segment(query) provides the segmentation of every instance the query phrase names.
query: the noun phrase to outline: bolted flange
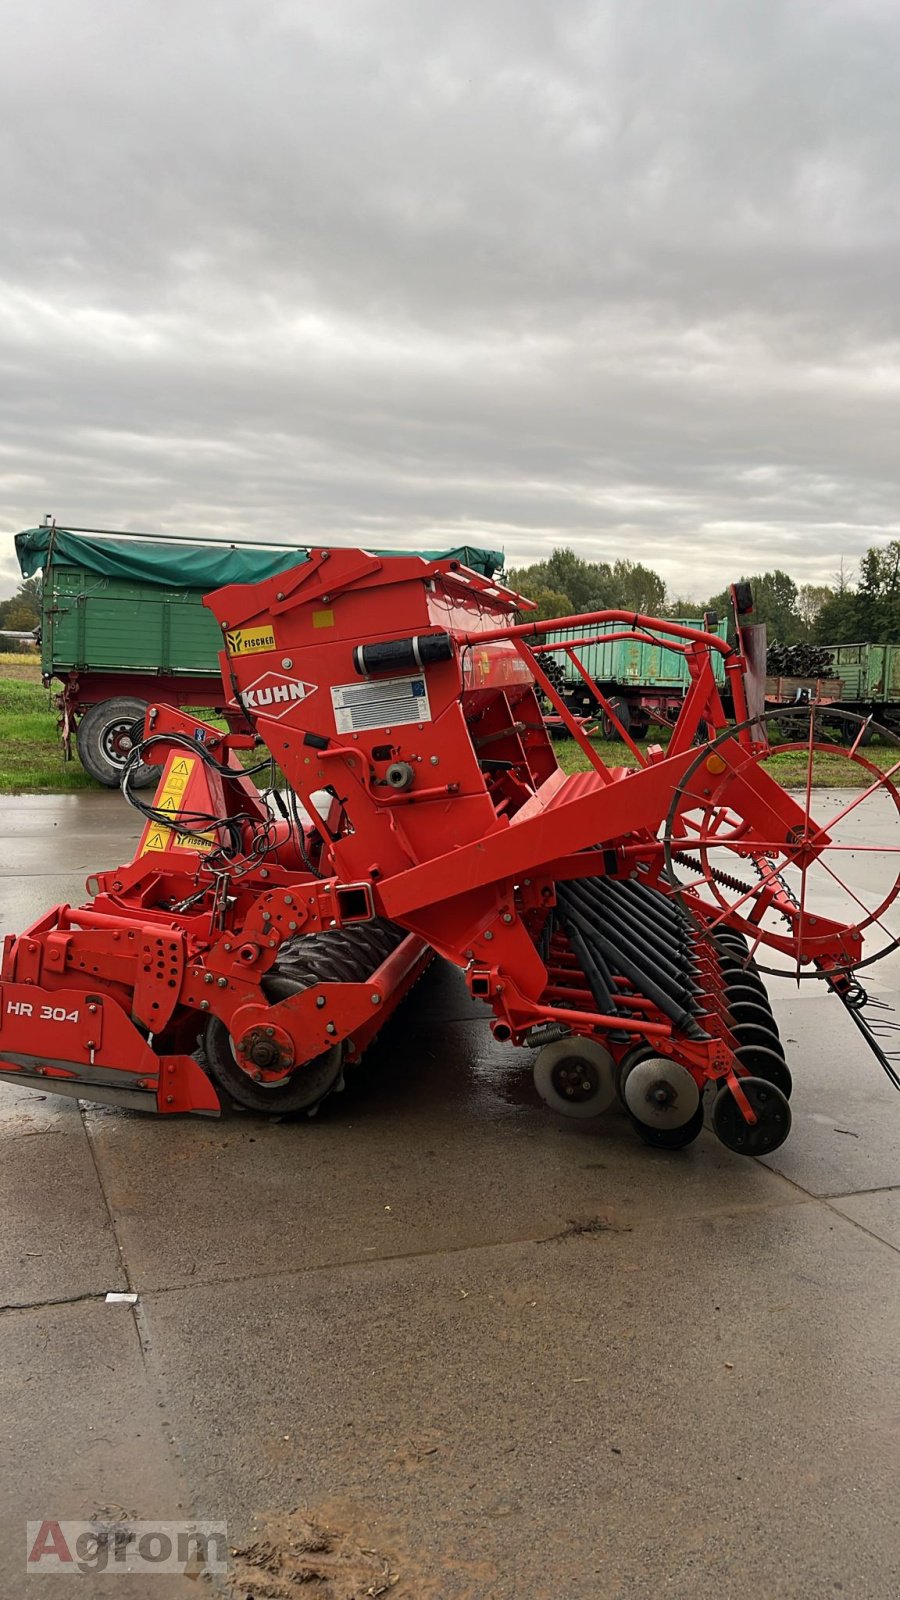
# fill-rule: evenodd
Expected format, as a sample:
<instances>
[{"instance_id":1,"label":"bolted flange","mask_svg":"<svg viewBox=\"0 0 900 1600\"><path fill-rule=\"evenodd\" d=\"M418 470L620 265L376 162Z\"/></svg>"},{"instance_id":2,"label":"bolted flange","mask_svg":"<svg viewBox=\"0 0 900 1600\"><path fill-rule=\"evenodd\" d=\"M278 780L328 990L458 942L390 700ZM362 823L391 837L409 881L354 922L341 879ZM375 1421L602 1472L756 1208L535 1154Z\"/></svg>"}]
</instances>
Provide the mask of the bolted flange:
<instances>
[{"instance_id":1,"label":"bolted flange","mask_svg":"<svg viewBox=\"0 0 900 1600\"><path fill-rule=\"evenodd\" d=\"M284 1075L294 1064L294 1051L290 1036L281 1028L256 1026L248 1030L236 1044L236 1054L239 1061L248 1070Z\"/></svg>"}]
</instances>

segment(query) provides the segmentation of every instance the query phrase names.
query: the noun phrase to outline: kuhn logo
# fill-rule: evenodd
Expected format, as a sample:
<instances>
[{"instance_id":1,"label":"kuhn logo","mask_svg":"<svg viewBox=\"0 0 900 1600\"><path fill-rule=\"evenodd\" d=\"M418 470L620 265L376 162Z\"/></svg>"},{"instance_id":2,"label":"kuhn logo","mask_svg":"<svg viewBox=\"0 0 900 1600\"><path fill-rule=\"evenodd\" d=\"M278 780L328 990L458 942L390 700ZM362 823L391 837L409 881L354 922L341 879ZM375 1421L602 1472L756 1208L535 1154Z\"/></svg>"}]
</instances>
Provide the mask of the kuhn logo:
<instances>
[{"instance_id":1,"label":"kuhn logo","mask_svg":"<svg viewBox=\"0 0 900 1600\"><path fill-rule=\"evenodd\" d=\"M317 685L299 680L278 675L270 672L263 675L242 692L242 700L247 709L274 719L281 718L295 705L303 701L317 689Z\"/></svg>"}]
</instances>

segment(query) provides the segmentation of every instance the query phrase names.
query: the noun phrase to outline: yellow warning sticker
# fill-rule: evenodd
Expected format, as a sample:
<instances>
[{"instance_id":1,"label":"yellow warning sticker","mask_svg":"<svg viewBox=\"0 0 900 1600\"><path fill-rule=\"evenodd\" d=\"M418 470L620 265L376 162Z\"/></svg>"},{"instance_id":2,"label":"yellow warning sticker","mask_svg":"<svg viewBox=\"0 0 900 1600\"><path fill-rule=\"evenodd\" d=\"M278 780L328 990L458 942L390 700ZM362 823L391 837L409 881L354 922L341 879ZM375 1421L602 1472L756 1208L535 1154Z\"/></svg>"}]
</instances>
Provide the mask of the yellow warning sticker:
<instances>
[{"instance_id":1,"label":"yellow warning sticker","mask_svg":"<svg viewBox=\"0 0 900 1600\"><path fill-rule=\"evenodd\" d=\"M168 848L172 830L159 824L152 824L149 829L142 848L142 853L153 851L163 851Z\"/></svg>"},{"instance_id":2,"label":"yellow warning sticker","mask_svg":"<svg viewBox=\"0 0 900 1600\"><path fill-rule=\"evenodd\" d=\"M196 763L196 757L175 757L154 803L157 810L175 816L181 811L184 801L184 794ZM185 836L173 835L173 829L160 822L153 822L148 827L141 852L164 851L178 845L205 850L213 847L212 842L199 844L193 841L186 846L182 842Z\"/></svg>"},{"instance_id":3,"label":"yellow warning sticker","mask_svg":"<svg viewBox=\"0 0 900 1600\"><path fill-rule=\"evenodd\" d=\"M226 630L226 642L229 653L236 656L275 650L274 628L270 625Z\"/></svg>"},{"instance_id":4,"label":"yellow warning sticker","mask_svg":"<svg viewBox=\"0 0 900 1600\"><path fill-rule=\"evenodd\" d=\"M330 608L314 610L312 616L312 624L314 629L330 628L334 626L334 610Z\"/></svg>"}]
</instances>

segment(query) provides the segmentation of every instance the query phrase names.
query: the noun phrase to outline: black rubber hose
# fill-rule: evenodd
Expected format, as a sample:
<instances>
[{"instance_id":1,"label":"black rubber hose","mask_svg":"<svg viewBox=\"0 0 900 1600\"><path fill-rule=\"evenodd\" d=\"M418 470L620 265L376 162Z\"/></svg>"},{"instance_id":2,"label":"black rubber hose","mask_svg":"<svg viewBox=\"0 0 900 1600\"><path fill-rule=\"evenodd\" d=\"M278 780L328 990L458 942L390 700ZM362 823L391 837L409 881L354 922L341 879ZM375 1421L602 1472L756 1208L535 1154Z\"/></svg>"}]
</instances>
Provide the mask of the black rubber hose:
<instances>
[{"instance_id":1,"label":"black rubber hose","mask_svg":"<svg viewBox=\"0 0 900 1600\"><path fill-rule=\"evenodd\" d=\"M697 1025L689 1010L685 1009L683 991L675 999L669 987L665 987L646 971L645 964L631 953L623 941L619 943L611 939L563 893L563 886L559 884L557 892L560 897L564 916L577 925L578 929L592 947L595 943L614 969L618 970L649 1000L691 1038L704 1038L708 1036Z\"/></svg>"},{"instance_id":2,"label":"black rubber hose","mask_svg":"<svg viewBox=\"0 0 900 1600\"><path fill-rule=\"evenodd\" d=\"M691 922L685 908L670 899L660 891L652 888L636 878L625 880L608 880L612 882L618 882L625 886L653 913L665 918L671 925L683 928L687 931L691 931Z\"/></svg>"},{"instance_id":3,"label":"black rubber hose","mask_svg":"<svg viewBox=\"0 0 900 1600\"><path fill-rule=\"evenodd\" d=\"M686 948L690 943L690 930L666 917L661 908L630 893L630 883L601 877L570 880L590 896L609 902L613 900L627 910L635 920L652 929L658 941L668 948Z\"/></svg>"},{"instance_id":4,"label":"black rubber hose","mask_svg":"<svg viewBox=\"0 0 900 1600\"><path fill-rule=\"evenodd\" d=\"M685 944L692 943L694 929L682 919L669 917L663 897L657 895L648 897L637 892L640 887L633 880L627 881L609 878L599 880L607 893L629 905L635 913L665 931L672 938Z\"/></svg>"},{"instance_id":5,"label":"black rubber hose","mask_svg":"<svg viewBox=\"0 0 900 1600\"><path fill-rule=\"evenodd\" d=\"M635 960L648 968L663 987L679 998L696 991L697 986L681 965L659 949L655 943L644 937L642 930L636 930L618 909L592 896L583 893L576 884L565 884L565 892L571 902L591 921L598 933L613 934L616 940L625 942Z\"/></svg>"},{"instance_id":6,"label":"black rubber hose","mask_svg":"<svg viewBox=\"0 0 900 1600\"><path fill-rule=\"evenodd\" d=\"M663 957L673 962L678 967L688 968L694 966L694 954L690 942L680 937L669 937L666 930L660 928L659 924L653 921L626 896L621 896L607 889L598 889L595 902L609 912L613 911L632 925L636 933L640 933L649 945L658 950Z\"/></svg>"},{"instance_id":7,"label":"black rubber hose","mask_svg":"<svg viewBox=\"0 0 900 1600\"><path fill-rule=\"evenodd\" d=\"M611 992L593 952L575 923L565 912L563 919L571 946L580 963L594 1000L602 1012L612 1015L617 1009Z\"/></svg>"}]
</instances>

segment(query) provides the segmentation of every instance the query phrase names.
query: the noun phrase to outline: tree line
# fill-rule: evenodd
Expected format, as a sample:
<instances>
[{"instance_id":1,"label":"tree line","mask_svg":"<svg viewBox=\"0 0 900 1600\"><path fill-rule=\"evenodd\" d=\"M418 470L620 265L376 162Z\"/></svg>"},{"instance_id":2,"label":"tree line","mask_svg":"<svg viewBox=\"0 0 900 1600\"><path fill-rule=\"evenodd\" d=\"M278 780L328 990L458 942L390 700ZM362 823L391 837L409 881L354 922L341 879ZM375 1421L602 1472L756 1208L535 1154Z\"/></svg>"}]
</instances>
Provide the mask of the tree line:
<instances>
[{"instance_id":1,"label":"tree line","mask_svg":"<svg viewBox=\"0 0 900 1600\"><path fill-rule=\"evenodd\" d=\"M37 575L21 582L17 591L12 597L0 602L0 630L7 629L16 632L24 632L35 629L39 625L41 614L41 577Z\"/></svg>"},{"instance_id":2,"label":"tree line","mask_svg":"<svg viewBox=\"0 0 900 1600\"><path fill-rule=\"evenodd\" d=\"M831 585L797 584L782 568L740 577L752 586L755 605L754 620L766 623L769 640L789 645L804 642L835 644L866 641L900 643L900 539L869 549L862 559L856 581L849 580L842 566ZM701 618L708 611L730 617L730 600L728 587L702 602L669 596L660 575L640 563L623 560L613 562L590 562L561 546L546 560L508 571L508 585L536 602L538 619L608 609L622 609L666 617Z\"/></svg>"},{"instance_id":3,"label":"tree line","mask_svg":"<svg viewBox=\"0 0 900 1600\"><path fill-rule=\"evenodd\" d=\"M840 570L832 585L797 584L782 568L740 577L753 588L756 620L766 623L769 638L784 644L809 642L831 644L865 641L900 643L900 539L868 549L854 583ZM608 609L621 609L668 617L700 618L710 609L720 616L731 615L727 588L702 602L669 596L662 577L644 564L627 560L591 562L560 546L546 560L508 571L508 585L536 602L538 619ZM15 595L0 603L0 627L22 632L37 627L40 620L41 580L39 575L22 581Z\"/></svg>"}]
</instances>

